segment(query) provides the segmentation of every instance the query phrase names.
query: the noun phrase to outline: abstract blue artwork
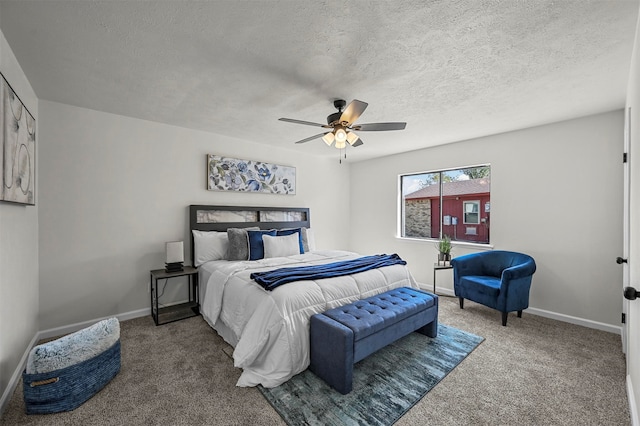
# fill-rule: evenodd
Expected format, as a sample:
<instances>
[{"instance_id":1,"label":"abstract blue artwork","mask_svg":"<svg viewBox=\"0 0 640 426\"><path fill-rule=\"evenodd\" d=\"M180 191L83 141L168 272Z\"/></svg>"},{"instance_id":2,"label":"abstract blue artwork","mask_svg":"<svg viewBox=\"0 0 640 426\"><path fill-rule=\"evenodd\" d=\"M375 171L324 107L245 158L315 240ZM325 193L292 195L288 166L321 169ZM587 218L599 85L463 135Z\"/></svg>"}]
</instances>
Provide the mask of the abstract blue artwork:
<instances>
[{"instance_id":1,"label":"abstract blue artwork","mask_svg":"<svg viewBox=\"0 0 640 426\"><path fill-rule=\"evenodd\" d=\"M285 166L250 160L244 160L214 155L207 155L207 189L217 191L258 192L276 194L294 195L296 190L296 167Z\"/></svg>"}]
</instances>

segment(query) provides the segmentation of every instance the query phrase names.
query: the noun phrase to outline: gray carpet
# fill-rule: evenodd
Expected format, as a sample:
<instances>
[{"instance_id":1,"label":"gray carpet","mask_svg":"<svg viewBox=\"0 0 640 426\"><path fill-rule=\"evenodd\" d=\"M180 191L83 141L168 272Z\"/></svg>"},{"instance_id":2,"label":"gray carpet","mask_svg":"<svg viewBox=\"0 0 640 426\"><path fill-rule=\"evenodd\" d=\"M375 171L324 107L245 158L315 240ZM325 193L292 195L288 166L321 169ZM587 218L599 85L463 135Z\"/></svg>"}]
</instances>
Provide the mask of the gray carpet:
<instances>
[{"instance_id":1,"label":"gray carpet","mask_svg":"<svg viewBox=\"0 0 640 426\"><path fill-rule=\"evenodd\" d=\"M470 302L460 311L457 299L441 297L439 319L442 323L484 337L485 341L477 348L395 424L404 425L629 425L630 421L625 382L626 374L624 356L621 352L620 336L531 315L524 312L522 319L510 314L507 327L501 327L498 312ZM121 323L122 369L112 382L95 396L73 412L48 415L27 416L24 412L20 382L0 421L1 425L280 425L286 424L256 388L239 388L234 386L240 373L223 350L228 347L199 316L157 327L149 316Z\"/></svg>"}]
</instances>

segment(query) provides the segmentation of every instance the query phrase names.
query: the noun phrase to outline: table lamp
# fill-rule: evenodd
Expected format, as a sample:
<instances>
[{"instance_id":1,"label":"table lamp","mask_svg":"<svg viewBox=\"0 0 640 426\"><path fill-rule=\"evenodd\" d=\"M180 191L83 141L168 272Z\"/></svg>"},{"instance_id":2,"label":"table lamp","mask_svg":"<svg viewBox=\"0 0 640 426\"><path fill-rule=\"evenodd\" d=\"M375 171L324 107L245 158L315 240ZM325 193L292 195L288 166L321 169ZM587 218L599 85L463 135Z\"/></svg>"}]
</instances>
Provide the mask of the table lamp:
<instances>
[{"instance_id":1,"label":"table lamp","mask_svg":"<svg viewBox=\"0 0 640 426\"><path fill-rule=\"evenodd\" d=\"M166 242L166 266L165 268L166 272L173 272L182 271L183 269L184 256L183 241L176 241L172 242Z\"/></svg>"}]
</instances>

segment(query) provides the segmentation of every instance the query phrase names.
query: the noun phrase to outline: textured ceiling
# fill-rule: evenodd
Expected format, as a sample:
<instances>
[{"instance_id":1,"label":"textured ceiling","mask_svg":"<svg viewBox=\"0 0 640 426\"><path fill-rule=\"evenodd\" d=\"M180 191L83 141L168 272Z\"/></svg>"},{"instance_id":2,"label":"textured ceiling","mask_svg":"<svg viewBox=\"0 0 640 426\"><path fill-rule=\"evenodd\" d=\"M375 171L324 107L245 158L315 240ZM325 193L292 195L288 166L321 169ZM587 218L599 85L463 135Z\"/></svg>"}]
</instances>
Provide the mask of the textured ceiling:
<instances>
[{"instance_id":1,"label":"textured ceiling","mask_svg":"<svg viewBox=\"0 0 640 426\"><path fill-rule=\"evenodd\" d=\"M365 145L348 149L349 160L360 160L617 109L623 106L638 8L638 0L587 0L307 1L138 1L0 0L0 27L39 98L97 110L211 132L322 156L338 156L337 149L325 146L320 139L294 146L294 141L319 133L322 129L277 121L280 116L321 123L334 111L333 99L361 99L370 105L357 122L407 121L406 131L360 133Z\"/></svg>"}]
</instances>

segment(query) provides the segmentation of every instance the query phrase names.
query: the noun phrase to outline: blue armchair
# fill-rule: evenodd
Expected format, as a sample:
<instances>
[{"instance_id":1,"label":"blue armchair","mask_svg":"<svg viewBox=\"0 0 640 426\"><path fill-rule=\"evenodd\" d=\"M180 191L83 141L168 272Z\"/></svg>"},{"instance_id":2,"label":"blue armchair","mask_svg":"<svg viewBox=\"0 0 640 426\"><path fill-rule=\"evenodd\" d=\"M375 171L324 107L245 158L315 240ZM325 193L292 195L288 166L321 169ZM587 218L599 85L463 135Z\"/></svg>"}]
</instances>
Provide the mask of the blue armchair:
<instances>
[{"instance_id":1,"label":"blue armchair","mask_svg":"<svg viewBox=\"0 0 640 426\"><path fill-rule=\"evenodd\" d=\"M454 291L459 300L461 310L463 307L465 298L502 312L502 325L506 327L507 317L509 312L517 311L517 316L522 317L522 310L528 308L530 285L531 287L532 276L536 270L536 265L534 260L531 256L515 252L495 250L460 256L451 260L454 273Z\"/></svg>"}]
</instances>

